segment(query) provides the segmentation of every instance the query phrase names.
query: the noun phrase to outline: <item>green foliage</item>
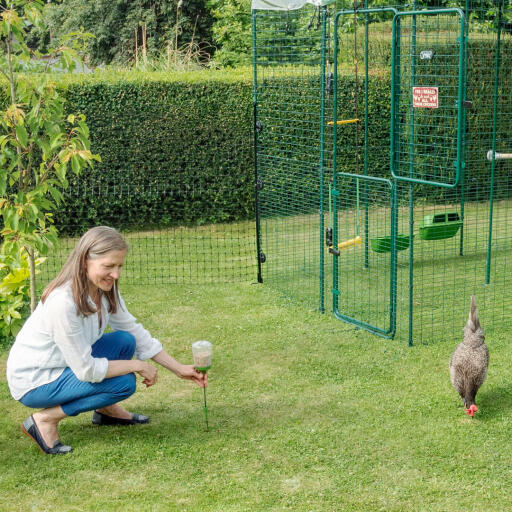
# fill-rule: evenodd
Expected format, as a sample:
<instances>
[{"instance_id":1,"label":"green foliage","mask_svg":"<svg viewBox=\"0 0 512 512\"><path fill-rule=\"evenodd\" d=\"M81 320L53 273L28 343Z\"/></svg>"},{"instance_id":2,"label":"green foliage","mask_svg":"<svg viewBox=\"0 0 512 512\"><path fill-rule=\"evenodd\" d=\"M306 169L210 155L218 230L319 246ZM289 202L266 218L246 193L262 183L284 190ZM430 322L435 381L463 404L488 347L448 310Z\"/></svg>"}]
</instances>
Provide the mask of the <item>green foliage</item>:
<instances>
[{"instance_id":1,"label":"green foliage","mask_svg":"<svg viewBox=\"0 0 512 512\"><path fill-rule=\"evenodd\" d=\"M208 0L208 5L215 20L212 29L213 40L217 47L214 58L216 64L224 66L231 66L246 65L250 63L251 55L251 0Z\"/></svg>"},{"instance_id":2,"label":"green foliage","mask_svg":"<svg viewBox=\"0 0 512 512\"><path fill-rule=\"evenodd\" d=\"M65 0L60 3L53 2L47 6L48 27L45 32L39 34L39 43L50 46L54 45L54 39L50 40L50 32L53 38L82 29L91 33L96 37L90 42L89 55L92 64L126 64L135 62L136 33L138 48L142 47L143 38L146 37L146 49L148 58L152 59L159 56L161 51L171 43L179 48L185 43L196 42L203 46L211 41L211 26L213 19L204 4L204 0L193 0L182 2L178 9L178 0L146 2L141 0L132 1L122 0L99 0L88 2L80 0Z\"/></svg>"},{"instance_id":3,"label":"green foliage","mask_svg":"<svg viewBox=\"0 0 512 512\"><path fill-rule=\"evenodd\" d=\"M83 114L65 113L63 100L52 78L46 73L36 75L29 73L30 69L42 65L64 70L73 69L78 58L79 35L69 38L48 56L30 50L26 43L28 32L33 27L44 29L43 4L38 0L20 0L3 11L0 20L0 72L8 82L8 97L5 110L0 112L0 214L4 223L0 232L2 239L0 252L15 259L22 249L26 249L29 256L31 277L35 278L34 262L36 253L45 254L56 242L57 233L53 223L52 210L62 201L62 190L68 186L67 173L69 166L75 175L94 160L99 160L99 156L91 154L88 128ZM35 306L35 281L31 279L32 310Z\"/></svg>"},{"instance_id":4,"label":"green foliage","mask_svg":"<svg viewBox=\"0 0 512 512\"><path fill-rule=\"evenodd\" d=\"M251 218L253 213L252 73L250 69L167 74L99 73L88 76L62 77L57 86L67 100L66 111L81 111L86 115L91 132L91 150L102 155L103 161L79 177L71 176L64 203L55 215L57 225L68 233L80 233L84 226L114 222L118 227L129 228L229 221ZM468 55L471 64L468 87L473 92L474 109L467 111L466 159L471 167L471 182L467 183L467 195L476 198L476 191L486 189L488 177L485 163L489 134L487 112L492 108L493 82L482 78L490 68L478 68L493 59L491 40L483 39L469 42ZM370 175L389 178L390 110L390 73L380 72L369 76L368 171ZM290 73L265 80L264 102L279 101L283 90L297 90L294 106L294 118L319 124L319 103L315 119L308 90L318 90L318 78L314 75L309 79ZM304 190L306 179L309 187L319 187L317 171L318 151L314 144L303 144L289 157L287 165L303 173L301 181L291 172L279 172L281 182L274 184L291 196ZM346 125L337 130L337 163L339 171L356 172L355 125ZM338 83L338 119L356 118L356 89L354 75L344 72ZM301 128L294 122L276 125L271 133L264 130L259 136L259 144L300 137ZM359 73L358 116L364 112L362 73ZM509 41L503 41L503 70L510 66ZM498 137L506 141L507 123L498 126ZM510 188L504 183L494 192L501 198ZM447 123L443 136L452 137L453 124ZM437 200L442 200L446 191L436 188ZM510 75L502 74L504 87L512 79ZM359 130L358 146L363 144L363 126ZM424 197L428 191L417 186L416 193ZM267 151L281 151L278 143ZM360 148L359 171L363 173ZM439 128L432 124L432 129L439 135ZM258 115L265 122L263 109ZM304 162L313 162L306 170ZM497 176L502 176L499 162Z\"/></svg>"},{"instance_id":5,"label":"green foliage","mask_svg":"<svg viewBox=\"0 0 512 512\"><path fill-rule=\"evenodd\" d=\"M0 346L5 346L9 344L22 326L24 319L27 315L29 310L30 295L29 282L30 275L28 255L26 251L22 251L14 256L0 254ZM36 267L43 262L45 258L38 258L35 262Z\"/></svg>"},{"instance_id":6,"label":"green foliage","mask_svg":"<svg viewBox=\"0 0 512 512\"><path fill-rule=\"evenodd\" d=\"M231 73L147 74L114 75L104 74L75 79L59 85L70 111L81 111L86 115L91 134L91 150L102 155L102 162L78 177L71 177L64 204L55 215L56 223L69 232L79 232L84 225L113 222L119 227L161 226L188 223L220 222L251 217L253 210L252 88L250 71L239 71Z\"/></svg>"}]
</instances>

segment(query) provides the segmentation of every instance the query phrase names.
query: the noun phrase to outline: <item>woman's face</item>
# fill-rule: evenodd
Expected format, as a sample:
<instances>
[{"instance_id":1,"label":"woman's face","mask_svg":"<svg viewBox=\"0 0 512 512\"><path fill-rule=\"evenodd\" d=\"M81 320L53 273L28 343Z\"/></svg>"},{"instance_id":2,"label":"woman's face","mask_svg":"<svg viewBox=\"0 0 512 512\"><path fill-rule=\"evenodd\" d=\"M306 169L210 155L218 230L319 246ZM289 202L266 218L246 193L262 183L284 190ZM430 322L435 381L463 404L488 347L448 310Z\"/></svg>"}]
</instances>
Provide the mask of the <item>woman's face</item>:
<instances>
[{"instance_id":1,"label":"woman's face","mask_svg":"<svg viewBox=\"0 0 512 512\"><path fill-rule=\"evenodd\" d=\"M98 258L92 259L87 259L86 263L87 269L86 269L89 282L89 291L91 296L95 294L99 288L100 289L106 292L111 290L115 280L119 279L126 254L125 250L120 251L116 250L108 253Z\"/></svg>"}]
</instances>

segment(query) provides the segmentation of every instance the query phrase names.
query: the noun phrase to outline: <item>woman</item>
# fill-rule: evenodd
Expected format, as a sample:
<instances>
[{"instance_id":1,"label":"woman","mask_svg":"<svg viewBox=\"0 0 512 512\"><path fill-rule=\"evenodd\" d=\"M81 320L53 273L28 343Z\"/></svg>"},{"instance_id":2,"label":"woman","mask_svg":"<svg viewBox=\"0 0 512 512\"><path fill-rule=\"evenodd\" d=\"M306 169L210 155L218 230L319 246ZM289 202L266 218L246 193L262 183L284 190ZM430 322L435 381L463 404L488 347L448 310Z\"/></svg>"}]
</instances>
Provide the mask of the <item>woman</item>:
<instances>
[{"instance_id":1,"label":"woman","mask_svg":"<svg viewBox=\"0 0 512 512\"><path fill-rule=\"evenodd\" d=\"M181 365L163 349L161 343L150 335L127 310L118 290L118 281L128 248L122 236L113 228L101 226L90 229L82 236L59 274L45 289L40 302L19 333L11 349L7 363L7 379L12 396L28 407L42 409L34 413L21 424L21 428L46 454L65 454L73 449L60 443L57 424L64 418L93 410L92 423L99 425L131 425L150 422L148 417L129 412L117 403L132 395L136 388L135 373L139 374L148 388L157 382L157 369L146 361L151 359L182 378L191 380L201 387L207 386L207 376L190 365ZM108 324L114 332L103 334Z\"/></svg>"}]
</instances>

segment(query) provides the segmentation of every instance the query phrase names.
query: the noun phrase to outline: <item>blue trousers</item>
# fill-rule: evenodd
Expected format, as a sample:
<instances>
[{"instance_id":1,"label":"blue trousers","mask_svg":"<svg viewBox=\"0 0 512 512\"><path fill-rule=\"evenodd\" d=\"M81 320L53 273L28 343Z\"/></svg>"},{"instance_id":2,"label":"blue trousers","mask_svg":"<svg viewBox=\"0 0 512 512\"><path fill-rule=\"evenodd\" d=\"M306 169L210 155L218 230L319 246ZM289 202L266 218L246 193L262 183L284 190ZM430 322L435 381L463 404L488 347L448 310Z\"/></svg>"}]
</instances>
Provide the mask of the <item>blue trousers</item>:
<instances>
[{"instance_id":1,"label":"blue trousers","mask_svg":"<svg viewBox=\"0 0 512 512\"><path fill-rule=\"evenodd\" d=\"M79 381L70 368L66 368L59 378L52 382L41 386L26 393L19 401L26 406L33 408L47 408L60 405L67 416L75 416L83 412L102 408L126 399L136 391L136 379L134 373L106 379L100 382L91 382ZM123 331L116 331L102 336L92 347L92 357L105 357L109 360L131 360L135 351L135 338L130 333Z\"/></svg>"}]
</instances>

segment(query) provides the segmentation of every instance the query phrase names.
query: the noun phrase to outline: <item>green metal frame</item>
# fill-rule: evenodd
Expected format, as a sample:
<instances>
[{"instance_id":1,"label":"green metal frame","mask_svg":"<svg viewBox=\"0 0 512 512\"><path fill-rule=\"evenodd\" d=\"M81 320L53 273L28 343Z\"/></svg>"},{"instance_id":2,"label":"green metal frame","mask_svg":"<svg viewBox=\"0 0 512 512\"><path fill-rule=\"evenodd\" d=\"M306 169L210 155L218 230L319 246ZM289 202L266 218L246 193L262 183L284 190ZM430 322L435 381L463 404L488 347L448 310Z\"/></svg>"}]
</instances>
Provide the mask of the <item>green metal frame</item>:
<instances>
[{"instance_id":1,"label":"green metal frame","mask_svg":"<svg viewBox=\"0 0 512 512\"><path fill-rule=\"evenodd\" d=\"M320 107L320 127L319 125L320 135L319 176L320 199L319 206L319 220L320 230L319 257L320 261L319 284L319 308L322 313L325 309L324 298L324 210L325 194L324 190L325 136L324 132L325 128L325 101L326 77L325 73L326 63L326 7L321 7L321 14L322 23L321 58L320 97L321 98Z\"/></svg>"},{"instance_id":2,"label":"green metal frame","mask_svg":"<svg viewBox=\"0 0 512 512\"><path fill-rule=\"evenodd\" d=\"M334 98L333 119L334 141L337 141L337 87L338 65L338 29L340 17L361 14L365 14L365 83L368 83L368 14L379 12L390 12L394 15L392 25L392 80L391 113L390 169L392 178L397 182L405 182L409 184L409 205L410 209L409 220L409 343L412 344L413 292L413 277L414 203L413 184L418 184L452 189L458 187L464 171L464 144L465 124L464 105L465 97L466 27L464 11L456 8L425 10L416 10L400 12L391 7L383 8L341 10L336 14L334 26ZM413 54L416 46L416 16L449 15L450 13L460 18L458 42L458 82L456 106L457 110L457 131L455 173L455 178L453 182L422 179L415 177L413 140L409 142L410 166L409 176L400 175L397 171L396 164L397 150L396 146L397 122L396 108L397 98L397 86L400 82L400 65L397 47L401 41L400 22L403 17L413 17L412 32ZM337 257L333 256L333 308L335 317L384 337L393 338L396 328L396 307L397 285L396 276L397 254L397 187L391 180L385 180L390 188L391 224L391 251L389 301L389 329L383 329L339 312L339 295L338 282L339 270ZM337 219L338 201L337 180L342 177L357 179L359 193L359 181L364 181L366 186L373 178L367 177L368 116L366 99L365 98L364 133L364 176L336 172L336 144L334 144L333 161L333 190L332 194L333 222L333 246L337 246L338 232ZM369 267L368 250L368 215L366 210L365 221L365 267ZM414 120L412 116L410 137L414 139ZM415 79L414 58L412 62L412 83ZM461 254L462 252L462 232L461 234ZM414 117L414 109L410 113ZM463 210L463 196L461 208Z\"/></svg>"},{"instance_id":3,"label":"green metal frame","mask_svg":"<svg viewBox=\"0 0 512 512\"><path fill-rule=\"evenodd\" d=\"M368 176L368 154L367 150L368 144L368 111L367 94L365 88L364 139L364 175L360 175L336 171L336 143L334 144L333 159L333 191L332 195L333 221L333 246L337 247L338 238L337 203L337 182L340 177L352 178L364 182L365 190L369 182L373 182L385 184L389 187L390 195L391 219L390 225L391 229L390 235L391 239L391 256L389 283L389 326L385 328L370 324L361 320L342 313L339 309L339 301L340 291L338 287L339 265L337 256L333 256L333 310L335 317L346 322L385 338L392 339L396 331L396 295L397 291L396 278L397 243L396 230L396 196L394 184L390 179ZM339 48L338 27L340 18L347 15L389 12L395 15L399 12L393 7L386 7L382 8L370 8L354 10L343 10L336 13L334 25L334 79L333 140L337 141L337 130L338 52ZM364 268L369 267L369 234L367 209L368 207L367 194L365 193L365 251ZM368 60L367 27L368 21L366 18L365 23L365 87L368 82Z\"/></svg>"},{"instance_id":4,"label":"green metal frame","mask_svg":"<svg viewBox=\"0 0 512 512\"><path fill-rule=\"evenodd\" d=\"M265 61L267 46L261 46L265 58L254 62L256 83L256 66L290 66L291 78L277 84L281 102L272 114L279 124L279 105L292 104L297 93L297 113L308 113L297 124L297 140L290 144L291 166L283 166L284 183L297 172L297 195L283 196L283 210L267 208L270 187L258 192L265 208L256 211L258 253L268 237L274 244L271 264L282 257L283 267L275 265L277 277L300 298L308 288L315 306L322 310L331 280L334 317L383 337L392 338L399 322L406 329L409 318L409 345L418 328L423 339L429 325L456 325L463 293L455 294L450 279L459 271L470 293L492 293L474 286L492 282L507 289L506 277L495 279L493 259L505 251L506 227L499 221L507 216L507 182L507 162L482 162L482 147L495 153L508 143L508 94L510 83L505 68L511 53L503 24L512 9L497 0L491 34L478 32L487 10L472 0L466 0L466 8L422 8L416 0L402 13L395 7L369 8L366 0L364 8L335 11L321 7L304 11L316 24L310 48L304 42L311 24L292 23L294 10L287 13L273 25L277 27L276 60ZM387 65L391 52L390 139L383 152L380 125L369 117L368 100L369 65ZM350 38L342 32L341 20L354 15L354 56L364 64L356 81L357 92L347 90L347 103L337 105L342 95L339 62L350 63L352 53ZM304 277L298 273L295 259L302 265L301 239L293 231L293 218L285 209L296 199L312 198L305 211L303 241L308 244L310 268L303 261ZM413 107L412 87L439 87L439 110L431 111ZM450 211L460 214L458 222L427 230L427 217ZM280 226L292 231L294 247L288 254L279 244ZM264 93L258 100L255 87L254 116L267 116ZM255 137L255 147L270 140L279 151L282 140L272 140L266 132ZM288 40L282 34L290 15L290 27L302 28ZM483 268L476 265L476 257L457 264L458 255L481 256ZM255 152L256 171L263 169L266 154ZM353 122L353 118L361 119L356 126L339 128L338 118ZM420 59L420 50L433 50L434 61ZM362 75L365 74L364 92L354 113L353 97L363 92ZM383 176L380 155L390 153ZM325 249L325 227L333 227L326 232L333 263ZM311 184L316 183L301 196L301 183ZM485 128L480 120L482 111L490 120ZM480 96L480 76L485 82L485 95ZM385 41L370 36L375 26L376 35L385 34ZM301 227L300 209L291 209ZM434 311L428 324L424 321L429 307ZM451 310L444 307L445 297L451 297ZM466 281L470 267L477 280ZM478 115L464 115L473 106ZM327 222L327 204L334 214ZM311 151L301 153L305 141ZM273 76L264 67L260 75ZM334 79L330 89L331 63ZM374 155L372 146L382 151ZM297 285L290 287L297 275Z\"/></svg>"},{"instance_id":5,"label":"green metal frame","mask_svg":"<svg viewBox=\"0 0 512 512\"><path fill-rule=\"evenodd\" d=\"M337 196L340 194L336 188L337 181L336 176L349 178L359 180L368 183L378 183L386 185L389 190L390 218L390 237L391 245L389 287L389 327L385 328L370 324L361 320L342 313L339 309L339 302L340 292L338 285L339 270L337 257L333 256L333 313L336 318L371 332L379 336L390 339L394 337L396 330L396 294L397 290L396 281L397 242L396 229L396 197L394 184L391 180L377 177L353 174L344 172L340 173L333 172L333 185L332 198L334 215L333 216L333 246L337 247L338 239L337 234L338 230L337 211Z\"/></svg>"},{"instance_id":6,"label":"green metal frame","mask_svg":"<svg viewBox=\"0 0 512 512\"><path fill-rule=\"evenodd\" d=\"M400 42L400 34L399 23L402 17L414 16L414 21L417 16L432 16L440 14L447 14L451 13L456 14L460 17L458 90L457 105L458 112L457 123L457 150L455 166L456 172L454 183L447 183L439 181L419 179L412 176L403 176L397 173L396 157L391 159L391 174L397 180L419 184L450 188L456 188L459 184L463 163L464 117L464 109L463 104L464 100L465 82L465 77L464 73L465 67L465 16L463 11L458 8L447 8L445 9L419 10L398 12L395 15L392 26L392 70L391 85L392 89L391 102L391 142L392 154L396 154L396 139L395 135L397 131L396 99L397 81L397 72L400 68L400 62L397 62L397 54L396 47ZM413 27L413 45L415 35Z\"/></svg>"},{"instance_id":7,"label":"green metal frame","mask_svg":"<svg viewBox=\"0 0 512 512\"><path fill-rule=\"evenodd\" d=\"M490 206L489 217L488 240L486 267L486 273L485 284L490 284L490 270L492 254L492 237L493 223L494 201L494 186L496 165L495 160L497 121L497 109L499 82L500 77L499 73L501 54L501 21L503 13L503 0L499 0L497 23L497 42L495 62L495 78L494 87L493 110L492 146L491 176L490 185Z\"/></svg>"}]
</instances>

